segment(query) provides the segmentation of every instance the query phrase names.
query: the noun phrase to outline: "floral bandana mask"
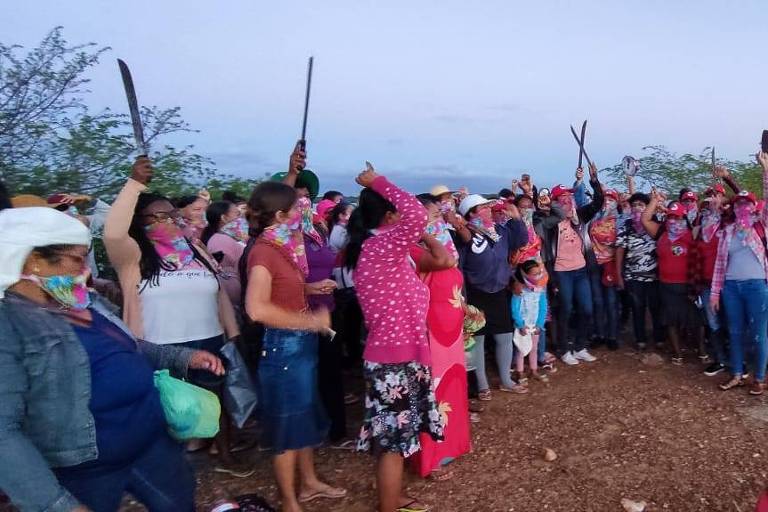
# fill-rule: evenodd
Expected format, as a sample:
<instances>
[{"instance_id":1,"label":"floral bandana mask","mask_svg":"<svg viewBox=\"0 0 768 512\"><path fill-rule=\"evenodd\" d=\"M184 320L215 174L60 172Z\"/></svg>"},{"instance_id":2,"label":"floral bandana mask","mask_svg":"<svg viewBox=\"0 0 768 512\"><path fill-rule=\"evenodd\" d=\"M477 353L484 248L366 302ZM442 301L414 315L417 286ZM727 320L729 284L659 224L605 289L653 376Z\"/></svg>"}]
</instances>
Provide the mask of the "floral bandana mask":
<instances>
[{"instance_id":1,"label":"floral bandana mask","mask_svg":"<svg viewBox=\"0 0 768 512\"><path fill-rule=\"evenodd\" d=\"M297 206L301 213L301 226L302 232L314 241L320 247L324 246L324 239L316 230L313 223L313 216L310 199L306 197L300 197L297 201Z\"/></svg>"},{"instance_id":2,"label":"floral bandana mask","mask_svg":"<svg viewBox=\"0 0 768 512\"><path fill-rule=\"evenodd\" d=\"M742 202L734 207L734 211L736 218L736 223L738 227L742 230L746 230L752 227L754 221L753 216L754 210L754 206L750 204L746 204Z\"/></svg>"},{"instance_id":3,"label":"floral bandana mask","mask_svg":"<svg viewBox=\"0 0 768 512\"><path fill-rule=\"evenodd\" d=\"M91 303L87 282L90 275L90 270L86 268L79 274L75 276L67 275L56 275L47 277L43 277L35 275L21 275L22 279L28 280L35 283L62 306L67 309L78 311L82 311L89 307Z\"/></svg>"},{"instance_id":4,"label":"floral bandana mask","mask_svg":"<svg viewBox=\"0 0 768 512\"><path fill-rule=\"evenodd\" d=\"M487 219L481 216L476 216L469 221L469 227L478 232L488 237L494 242L499 242L500 236L495 229L495 224L492 219Z\"/></svg>"},{"instance_id":5,"label":"floral bandana mask","mask_svg":"<svg viewBox=\"0 0 768 512\"><path fill-rule=\"evenodd\" d=\"M246 220L242 217L238 217L220 228L220 232L231 237L236 241L246 243L249 238L249 226Z\"/></svg>"},{"instance_id":6,"label":"floral bandana mask","mask_svg":"<svg viewBox=\"0 0 768 512\"><path fill-rule=\"evenodd\" d=\"M535 276L532 276L528 274L523 275L524 284L530 289L534 291L541 292L545 290L547 285L549 276L543 269L542 272Z\"/></svg>"},{"instance_id":7,"label":"floral bandana mask","mask_svg":"<svg viewBox=\"0 0 768 512\"><path fill-rule=\"evenodd\" d=\"M642 222L641 218L645 210L645 207L632 207L631 215L633 226L636 232L641 234L646 232Z\"/></svg>"},{"instance_id":8,"label":"floral bandana mask","mask_svg":"<svg viewBox=\"0 0 768 512\"><path fill-rule=\"evenodd\" d=\"M193 261L194 254L188 242L178 225L174 222L156 222L145 227L146 232L148 237L153 244L156 251L163 261L178 270L183 268Z\"/></svg>"},{"instance_id":9,"label":"floral bandana mask","mask_svg":"<svg viewBox=\"0 0 768 512\"><path fill-rule=\"evenodd\" d=\"M711 241L720 225L721 215L718 211L714 211L709 208L704 208L701 212L701 240L708 244Z\"/></svg>"},{"instance_id":10,"label":"floral bandana mask","mask_svg":"<svg viewBox=\"0 0 768 512\"><path fill-rule=\"evenodd\" d=\"M440 202L438 206L441 214L446 215L444 214L452 213L456 211L455 202L451 199L449 200Z\"/></svg>"},{"instance_id":11,"label":"floral bandana mask","mask_svg":"<svg viewBox=\"0 0 768 512\"><path fill-rule=\"evenodd\" d=\"M448 251L452 256L458 260L458 253L447 225L442 219L439 219L429 223L426 227L425 232L430 235L434 236Z\"/></svg>"},{"instance_id":12,"label":"floral bandana mask","mask_svg":"<svg viewBox=\"0 0 768 512\"><path fill-rule=\"evenodd\" d=\"M305 277L309 274L309 270L301 228L303 216L300 210L287 224L278 224L268 227L262 232L261 237L262 237L285 253L297 266L301 271Z\"/></svg>"}]
</instances>

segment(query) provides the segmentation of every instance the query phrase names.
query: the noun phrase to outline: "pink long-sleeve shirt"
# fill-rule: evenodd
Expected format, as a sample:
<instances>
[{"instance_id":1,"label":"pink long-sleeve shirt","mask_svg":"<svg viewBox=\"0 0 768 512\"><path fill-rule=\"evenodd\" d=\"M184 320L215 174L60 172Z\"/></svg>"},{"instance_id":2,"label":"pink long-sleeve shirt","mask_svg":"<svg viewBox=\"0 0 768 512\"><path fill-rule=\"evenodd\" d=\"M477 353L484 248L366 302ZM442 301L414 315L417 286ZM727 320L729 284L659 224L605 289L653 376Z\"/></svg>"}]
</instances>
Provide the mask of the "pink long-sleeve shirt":
<instances>
[{"instance_id":1,"label":"pink long-sleeve shirt","mask_svg":"<svg viewBox=\"0 0 768 512\"><path fill-rule=\"evenodd\" d=\"M364 354L364 360L377 363L401 363L414 361L428 366L431 361L427 335L426 319L429 300L429 291L419 278L408 257L410 247L421 238L427 223L427 212L416 198L395 186L381 175L373 183L371 188L393 203L401 215L400 221L390 227L381 229L363 243L360 257L353 275L357 294L369 333Z\"/></svg>"}]
</instances>

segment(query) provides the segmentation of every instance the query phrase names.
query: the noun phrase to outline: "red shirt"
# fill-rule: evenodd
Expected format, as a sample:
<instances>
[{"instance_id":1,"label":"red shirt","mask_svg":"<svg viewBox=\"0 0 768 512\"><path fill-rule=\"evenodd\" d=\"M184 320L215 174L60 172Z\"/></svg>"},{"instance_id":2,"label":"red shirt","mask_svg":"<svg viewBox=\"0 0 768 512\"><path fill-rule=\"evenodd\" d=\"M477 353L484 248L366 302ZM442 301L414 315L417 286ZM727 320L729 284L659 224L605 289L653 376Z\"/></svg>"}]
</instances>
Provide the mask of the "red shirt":
<instances>
[{"instance_id":1,"label":"red shirt","mask_svg":"<svg viewBox=\"0 0 768 512\"><path fill-rule=\"evenodd\" d=\"M711 283L718 249L719 238L719 232L711 238L709 242L705 242L700 239L696 242L698 255L699 274L697 276L697 280L703 284L709 285Z\"/></svg>"},{"instance_id":2,"label":"red shirt","mask_svg":"<svg viewBox=\"0 0 768 512\"><path fill-rule=\"evenodd\" d=\"M694 249L694 242L691 231L688 230L673 243L670 241L668 233L665 231L657 241L657 247L659 278L660 282L672 284L684 284L688 283L688 277L689 263L693 264L691 256Z\"/></svg>"}]
</instances>

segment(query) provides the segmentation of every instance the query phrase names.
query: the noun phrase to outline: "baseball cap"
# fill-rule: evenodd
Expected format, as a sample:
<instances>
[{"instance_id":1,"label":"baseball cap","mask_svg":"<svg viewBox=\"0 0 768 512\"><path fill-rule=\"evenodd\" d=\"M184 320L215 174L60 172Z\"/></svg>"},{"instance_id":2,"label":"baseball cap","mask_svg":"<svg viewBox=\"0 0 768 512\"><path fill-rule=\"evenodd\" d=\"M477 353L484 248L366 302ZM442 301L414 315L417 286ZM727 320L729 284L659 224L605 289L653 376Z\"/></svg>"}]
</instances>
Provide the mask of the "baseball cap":
<instances>
[{"instance_id":1,"label":"baseball cap","mask_svg":"<svg viewBox=\"0 0 768 512\"><path fill-rule=\"evenodd\" d=\"M739 200L745 199L755 204L758 202L754 193L744 190L742 190L736 195L732 197L731 201L735 204Z\"/></svg>"},{"instance_id":2,"label":"baseball cap","mask_svg":"<svg viewBox=\"0 0 768 512\"><path fill-rule=\"evenodd\" d=\"M557 200L561 196L565 194L573 194L574 189L568 188L561 184L560 184L551 189L550 194L553 200Z\"/></svg>"},{"instance_id":3,"label":"baseball cap","mask_svg":"<svg viewBox=\"0 0 768 512\"><path fill-rule=\"evenodd\" d=\"M721 184L715 184L715 185L707 187L707 188L704 193L705 196L716 194L720 194L725 195L725 189L723 185Z\"/></svg>"},{"instance_id":4,"label":"baseball cap","mask_svg":"<svg viewBox=\"0 0 768 512\"><path fill-rule=\"evenodd\" d=\"M698 198L695 192L691 191L687 191L681 196L680 201L696 201L699 199Z\"/></svg>"},{"instance_id":5,"label":"baseball cap","mask_svg":"<svg viewBox=\"0 0 768 512\"><path fill-rule=\"evenodd\" d=\"M675 201L669 205L666 211L667 217L671 216L684 217L686 213L685 207L679 202Z\"/></svg>"},{"instance_id":6,"label":"baseball cap","mask_svg":"<svg viewBox=\"0 0 768 512\"><path fill-rule=\"evenodd\" d=\"M47 203L45 199L39 196L34 195L30 194L21 194L11 198L11 203L14 208L37 207L47 207L52 206Z\"/></svg>"},{"instance_id":7,"label":"baseball cap","mask_svg":"<svg viewBox=\"0 0 768 512\"><path fill-rule=\"evenodd\" d=\"M462 216L466 216L469 211L473 208L477 206L488 204L493 202L478 194L471 194L464 198L459 205L459 212Z\"/></svg>"},{"instance_id":8,"label":"baseball cap","mask_svg":"<svg viewBox=\"0 0 768 512\"><path fill-rule=\"evenodd\" d=\"M618 201L618 196L619 198L618 192L614 189L607 189L603 191L603 193L605 197L609 197L613 199Z\"/></svg>"}]
</instances>

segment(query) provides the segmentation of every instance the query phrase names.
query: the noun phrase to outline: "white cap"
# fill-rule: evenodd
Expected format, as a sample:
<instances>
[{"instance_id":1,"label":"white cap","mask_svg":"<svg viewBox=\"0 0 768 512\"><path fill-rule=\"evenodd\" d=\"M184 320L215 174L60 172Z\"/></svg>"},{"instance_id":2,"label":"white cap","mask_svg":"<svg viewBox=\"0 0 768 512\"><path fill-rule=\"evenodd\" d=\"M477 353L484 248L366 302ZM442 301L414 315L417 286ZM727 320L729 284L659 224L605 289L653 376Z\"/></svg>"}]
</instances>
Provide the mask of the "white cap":
<instances>
[{"instance_id":1,"label":"white cap","mask_svg":"<svg viewBox=\"0 0 768 512\"><path fill-rule=\"evenodd\" d=\"M489 200L478 194L471 194L464 198L461 202L458 209L460 214L464 216L473 208L477 206L487 204L493 202Z\"/></svg>"}]
</instances>

